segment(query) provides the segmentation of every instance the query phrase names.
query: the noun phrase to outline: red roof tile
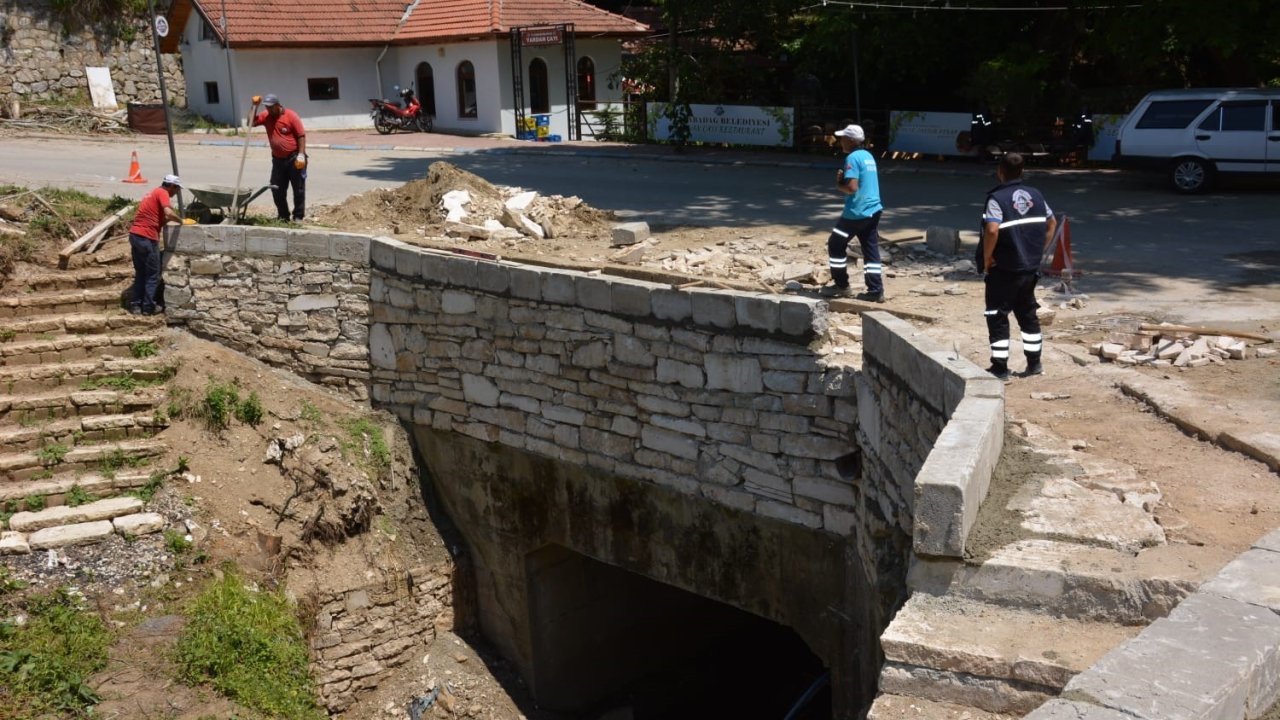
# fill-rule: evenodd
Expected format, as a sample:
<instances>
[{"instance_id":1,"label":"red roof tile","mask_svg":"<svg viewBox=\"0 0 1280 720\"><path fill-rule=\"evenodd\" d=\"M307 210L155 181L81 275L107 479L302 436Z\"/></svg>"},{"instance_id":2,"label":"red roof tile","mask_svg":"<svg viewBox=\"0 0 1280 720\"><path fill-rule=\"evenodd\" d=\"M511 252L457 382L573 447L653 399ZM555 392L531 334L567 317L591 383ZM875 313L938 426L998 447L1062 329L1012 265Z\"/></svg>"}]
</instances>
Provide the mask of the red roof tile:
<instances>
[{"instance_id":1,"label":"red roof tile","mask_svg":"<svg viewBox=\"0 0 1280 720\"><path fill-rule=\"evenodd\" d=\"M415 43L485 37L508 33L513 26L573 23L577 34L610 35L635 35L647 32L647 26L576 0L420 0L417 4L404 0L175 0L168 15L175 22L184 21L193 7L210 22L216 34L221 35L222 10L226 9L228 35L233 47L347 46ZM162 44L162 51L177 51L178 33L172 33ZM405 20L407 7L413 9Z\"/></svg>"}]
</instances>

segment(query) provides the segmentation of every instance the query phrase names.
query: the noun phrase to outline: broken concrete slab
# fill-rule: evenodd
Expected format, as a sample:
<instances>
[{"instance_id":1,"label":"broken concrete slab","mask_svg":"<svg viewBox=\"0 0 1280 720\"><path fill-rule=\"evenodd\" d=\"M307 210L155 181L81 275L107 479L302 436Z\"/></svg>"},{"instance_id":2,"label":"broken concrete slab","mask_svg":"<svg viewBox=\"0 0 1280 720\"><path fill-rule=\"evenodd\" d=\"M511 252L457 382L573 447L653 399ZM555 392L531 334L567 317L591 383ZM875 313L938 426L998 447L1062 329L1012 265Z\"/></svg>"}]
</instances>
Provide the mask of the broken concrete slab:
<instances>
[{"instance_id":1,"label":"broken concrete slab","mask_svg":"<svg viewBox=\"0 0 1280 720\"><path fill-rule=\"evenodd\" d=\"M1132 716L1101 706L1057 698L1052 700L1038 708L1030 714L1025 716L1024 720L1135 720Z\"/></svg>"},{"instance_id":2,"label":"broken concrete slab","mask_svg":"<svg viewBox=\"0 0 1280 720\"><path fill-rule=\"evenodd\" d=\"M537 191L528 191L519 193L506 200L505 207L523 214L527 211L534 201L538 196Z\"/></svg>"},{"instance_id":3,"label":"broken concrete slab","mask_svg":"<svg viewBox=\"0 0 1280 720\"><path fill-rule=\"evenodd\" d=\"M0 555L27 554L31 552L27 537L24 533L13 531L4 531L0 533Z\"/></svg>"},{"instance_id":4,"label":"broken concrete slab","mask_svg":"<svg viewBox=\"0 0 1280 720\"><path fill-rule=\"evenodd\" d=\"M1047 481L1039 493L1025 501L1010 501L1009 509L1021 511L1025 516L1020 525L1026 530L1043 535L1087 541L1120 550L1133 552L1143 548L1165 543L1164 531L1142 507L1125 503L1113 493L1088 489L1069 479L1055 478Z\"/></svg>"},{"instance_id":5,"label":"broken concrete slab","mask_svg":"<svg viewBox=\"0 0 1280 720\"><path fill-rule=\"evenodd\" d=\"M790 263L783 265L777 265L760 269L757 274L760 279L767 283L778 284L793 280L802 281L813 279L814 267L813 263Z\"/></svg>"},{"instance_id":6,"label":"broken concrete slab","mask_svg":"<svg viewBox=\"0 0 1280 720\"><path fill-rule=\"evenodd\" d=\"M128 538L159 532L165 528L166 522L164 516L157 513L136 513L115 518L112 522L116 532L122 536Z\"/></svg>"}]
</instances>

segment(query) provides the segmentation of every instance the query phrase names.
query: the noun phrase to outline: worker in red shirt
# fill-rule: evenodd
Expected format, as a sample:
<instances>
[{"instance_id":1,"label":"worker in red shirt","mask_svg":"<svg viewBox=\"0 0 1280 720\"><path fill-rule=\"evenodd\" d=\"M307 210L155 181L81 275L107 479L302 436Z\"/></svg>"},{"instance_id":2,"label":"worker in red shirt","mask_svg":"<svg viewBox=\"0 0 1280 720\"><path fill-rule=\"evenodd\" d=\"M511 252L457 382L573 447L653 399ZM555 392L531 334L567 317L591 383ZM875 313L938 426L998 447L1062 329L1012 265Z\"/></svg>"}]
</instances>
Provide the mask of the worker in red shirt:
<instances>
[{"instance_id":1,"label":"worker in red shirt","mask_svg":"<svg viewBox=\"0 0 1280 720\"><path fill-rule=\"evenodd\" d=\"M305 129L301 120L295 112L284 107L273 93L262 96L254 96L252 100L255 106L261 103L266 110L255 115L253 126L265 126L272 155L272 170L270 180L279 219L287 222L291 218L298 223L305 217L305 184L307 163ZM287 185L292 185L294 207L291 217L287 201Z\"/></svg>"},{"instance_id":2,"label":"worker in red shirt","mask_svg":"<svg viewBox=\"0 0 1280 720\"><path fill-rule=\"evenodd\" d=\"M156 295L160 280L161 270L160 238L162 226L168 222L181 223L182 219L170 205L170 198L179 192L182 186L180 178L175 175L165 175L161 185L148 193L140 202L129 232L135 275L129 313L152 315L164 311L156 302Z\"/></svg>"}]
</instances>

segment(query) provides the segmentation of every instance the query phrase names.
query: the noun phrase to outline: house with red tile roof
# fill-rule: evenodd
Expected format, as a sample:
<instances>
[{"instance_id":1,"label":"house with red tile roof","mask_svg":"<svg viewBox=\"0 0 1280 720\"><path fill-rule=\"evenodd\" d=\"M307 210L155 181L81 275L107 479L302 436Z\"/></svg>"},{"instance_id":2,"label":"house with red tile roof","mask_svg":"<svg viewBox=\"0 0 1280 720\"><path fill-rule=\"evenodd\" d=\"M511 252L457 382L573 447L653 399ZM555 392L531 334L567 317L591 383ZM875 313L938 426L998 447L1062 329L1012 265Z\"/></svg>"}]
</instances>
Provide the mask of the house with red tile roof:
<instances>
[{"instance_id":1,"label":"house with red tile roof","mask_svg":"<svg viewBox=\"0 0 1280 720\"><path fill-rule=\"evenodd\" d=\"M189 109L233 126L244 122L251 96L272 93L301 116L309 129L371 127L369 98L397 98L400 88L412 88L433 119L436 130L461 134L516 134L519 119L547 115L550 134L574 137L577 111L620 99L621 43L646 34L647 26L577 0L173 0L167 15L172 31L161 41L162 52L182 53Z\"/></svg>"}]
</instances>

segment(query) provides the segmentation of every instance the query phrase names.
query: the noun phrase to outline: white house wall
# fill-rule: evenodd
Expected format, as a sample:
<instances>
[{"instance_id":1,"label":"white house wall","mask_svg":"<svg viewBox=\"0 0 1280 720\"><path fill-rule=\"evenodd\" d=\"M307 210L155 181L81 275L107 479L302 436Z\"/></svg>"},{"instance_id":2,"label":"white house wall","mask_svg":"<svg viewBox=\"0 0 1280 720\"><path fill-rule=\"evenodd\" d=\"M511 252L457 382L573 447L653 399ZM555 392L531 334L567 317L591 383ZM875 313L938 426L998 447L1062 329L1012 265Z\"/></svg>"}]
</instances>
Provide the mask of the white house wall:
<instances>
[{"instance_id":1,"label":"white house wall","mask_svg":"<svg viewBox=\"0 0 1280 720\"><path fill-rule=\"evenodd\" d=\"M214 121L230 125L238 124L234 119L237 114L248 111L245 101L233 97L229 80L227 53L216 40L199 40L202 20L198 14L193 12L182 33L180 47L185 78L187 103L189 109ZM214 82L218 84L219 102L214 105L206 101L206 82ZM237 94L244 94L238 86Z\"/></svg>"},{"instance_id":2,"label":"white house wall","mask_svg":"<svg viewBox=\"0 0 1280 720\"><path fill-rule=\"evenodd\" d=\"M551 113L549 133L567 139L571 122L565 84L565 62L563 45L522 48L521 57L524 82L524 113L531 114L528 69L533 58L541 58L547 65L549 100ZM617 40L576 38L575 43L576 61L589 56L595 64L597 102L617 101L623 98L619 82L612 90L608 87L610 74L621 75L621 47ZM502 41L499 50L506 61L500 68L502 85L504 89L502 97L502 133L515 135L515 118L510 56L510 41Z\"/></svg>"},{"instance_id":3,"label":"white house wall","mask_svg":"<svg viewBox=\"0 0 1280 720\"><path fill-rule=\"evenodd\" d=\"M509 96L509 85L500 85L500 68L510 64L509 57L498 53L496 41L475 42L399 47L394 50L395 60L389 54L382 64L384 83L388 97L392 94L391 85L397 84L404 88L414 83L419 62L427 62L432 68L435 87L436 115L433 122L436 130L464 134L481 134L505 132L501 112L504 86ZM460 117L457 95L457 69L463 61L470 61L475 69L477 116L473 118ZM413 87L420 94L420 88Z\"/></svg>"}]
</instances>

